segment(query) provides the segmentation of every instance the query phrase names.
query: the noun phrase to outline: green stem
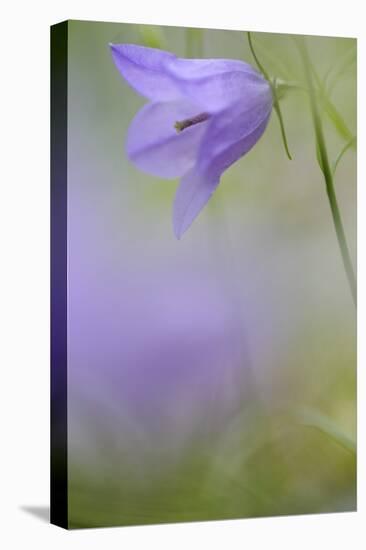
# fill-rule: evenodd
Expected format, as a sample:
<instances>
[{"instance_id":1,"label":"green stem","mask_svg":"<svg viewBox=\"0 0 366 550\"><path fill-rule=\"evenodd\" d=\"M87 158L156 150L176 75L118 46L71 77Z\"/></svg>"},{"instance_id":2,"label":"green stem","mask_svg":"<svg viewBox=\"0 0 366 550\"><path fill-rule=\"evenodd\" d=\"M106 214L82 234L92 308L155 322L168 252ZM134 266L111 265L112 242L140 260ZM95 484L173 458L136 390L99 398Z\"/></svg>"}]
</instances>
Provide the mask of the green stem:
<instances>
[{"instance_id":1,"label":"green stem","mask_svg":"<svg viewBox=\"0 0 366 550\"><path fill-rule=\"evenodd\" d=\"M351 147L355 146L356 142L356 136L353 136L345 145L340 152L334 163L333 168L333 175L334 177L337 168L340 161L344 155Z\"/></svg>"},{"instance_id":2,"label":"green stem","mask_svg":"<svg viewBox=\"0 0 366 550\"><path fill-rule=\"evenodd\" d=\"M305 75L309 91L310 105L314 128L320 159L320 165L323 173L334 225L343 262L349 285L354 303L357 304L357 290L355 277L346 239L333 182L333 176L330 164L326 145L321 121L318 109L314 87L310 60L304 39L298 44L303 63Z\"/></svg>"},{"instance_id":3,"label":"green stem","mask_svg":"<svg viewBox=\"0 0 366 550\"><path fill-rule=\"evenodd\" d=\"M322 103L324 107L325 112L341 137L347 141L351 140L353 136L342 117L330 99L329 95L326 90L324 83L319 77L313 65L310 62L310 68L312 76L314 77L318 88L318 94Z\"/></svg>"},{"instance_id":4,"label":"green stem","mask_svg":"<svg viewBox=\"0 0 366 550\"><path fill-rule=\"evenodd\" d=\"M273 92L274 102L273 106L278 117L280 128L282 138L286 153L289 159L292 160L292 158L289 149L286 135L284 125L284 123L281 110L280 109L279 103L276 91L276 81L275 79L272 85L271 83L272 90Z\"/></svg>"},{"instance_id":5,"label":"green stem","mask_svg":"<svg viewBox=\"0 0 366 550\"><path fill-rule=\"evenodd\" d=\"M282 115L279 103L276 85L276 79L271 80L268 73L263 66L259 60L255 52L250 32L247 32L248 41L251 52L256 63L260 71L268 82L271 88L273 97L273 107L277 115L279 121L280 127L281 135L286 153L289 159L292 160L291 154L290 154Z\"/></svg>"},{"instance_id":6,"label":"green stem","mask_svg":"<svg viewBox=\"0 0 366 550\"><path fill-rule=\"evenodd\" d=\"M254 59L259 69L266 79L266 80L270 82L270 80L269 76L267 72L262 65L257 57L257 56L254 49L251 36L251 33L248 31L247 33L249 46Z\"/></svg>"}]
</instances>

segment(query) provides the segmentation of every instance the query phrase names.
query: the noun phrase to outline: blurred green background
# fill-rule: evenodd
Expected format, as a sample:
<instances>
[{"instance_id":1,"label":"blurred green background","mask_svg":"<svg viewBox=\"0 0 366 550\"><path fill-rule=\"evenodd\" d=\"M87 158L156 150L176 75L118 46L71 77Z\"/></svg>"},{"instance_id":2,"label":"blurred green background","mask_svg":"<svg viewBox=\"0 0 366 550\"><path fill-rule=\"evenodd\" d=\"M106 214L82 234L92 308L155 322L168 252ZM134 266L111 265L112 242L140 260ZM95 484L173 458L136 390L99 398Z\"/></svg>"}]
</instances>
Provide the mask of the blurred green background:
<instances>
[{"instance_id":1,"label":"blurred green background","mask_svg":"<svg viewBox=\"0 0 366 550\"><path fill-rule=\"evenodd\" d=\"M225 172L213 198L180 242L175 240L171 224L171 209L177 182L160 180L139 172L128 161L123 147L128 125L144 101L121 78L112 61L108 43L133 43L166 49L180 56L231 58L253 63L245 32L71 21L69 27L68 135L69 181L69 259L70 263L69 328L69 527L84 527L343 511L356 509L356 316L336 239L322 174L318 166L307 94L302 91L289 91L281 103L292 159L286 159L277 118L273 115L264 135L250 153ZM126 268L131 282L134 271L158 278L159 269L170 282L182 270L205 280L206 272L220 287L220 293L239 310L236 328L249 345L250 365L243 376L238 368L239 393L227 391L227 378L219 380L211 407L221 409L223 401L232 399L233 408L210 426L210 408L204 404L197 409L198 395L187 402L179 419L149 435L148 421L121 405L128 381L119 397L102 384L107 374L108 351L90 359L94 344L109 348L101 330L116 312L85 306L97 298L103 303L103 289L125 286ZM325 80L330 89L327 103L318 98L331 160L335 160L342 148L356 132L356 40L347 38L307 37L310 55L320 81ZM252 37L259 57L270 74L291 82L304 83L303 68L292 36L256 32ZM341 159L335 177L336 190L354 266L356 261L356 153L351 146ZM181 328L174 333L174 345L180 346ZM142 335L140 346L150 353ZM151 292L162 292L156 282ZM162 386L161 403L167 396ZM177 292L190 292L184 285ZM118 331L118 316L112 329Z\"/></svg>"}]
</instances>

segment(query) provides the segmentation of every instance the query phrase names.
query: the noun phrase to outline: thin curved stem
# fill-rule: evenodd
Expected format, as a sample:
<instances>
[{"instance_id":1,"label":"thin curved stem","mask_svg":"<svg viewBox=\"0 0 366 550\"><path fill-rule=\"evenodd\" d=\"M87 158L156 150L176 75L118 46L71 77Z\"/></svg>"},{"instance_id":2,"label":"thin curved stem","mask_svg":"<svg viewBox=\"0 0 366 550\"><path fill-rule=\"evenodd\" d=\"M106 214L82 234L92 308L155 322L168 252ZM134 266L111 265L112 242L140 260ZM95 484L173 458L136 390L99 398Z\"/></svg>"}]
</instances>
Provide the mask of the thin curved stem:
<instances>
[{"instance_id":1,"label":"thin curved stem","mask_svg":"<svg viewBox=\"0 0 366 550\"><path fill-rule=\"evenodd\" d=\"M280 127L281 135L286 153L289 159L292 160L288 145L283 119L280 107L279 102L276 86L276 79L271 80L268 73L263 66L259 60L255 52L250 31L247 32L249 46L254 59L260 71L268 82L271 87L273 98L273 107L277 115L279 121Z\"/></svg>"},{"instance_id":2,"label":"thin curved stem","mask_svg":"<svg viewBox=\"0 0 366 550\"><path fill-rule=\"evenodd\" d=\"M266 79L270 82L270 80L269 76L267 72L264 68L262 64L260 62L255 52L254 47L252 42L251 33L248 31L247 33L249 46L254 59L259 69Z\"/></svg>"},{"instance_id":3,"label":"thin curved stem","mask_svg":"<svg viewBox=\"0 0 366 550\"><path fill-rule=\"evenodd\" d=\"M279 120L281 134L286 153L289 159L292 160L292 158L289 149L286 135L284 125L284 123L281 110L280 109L278 98L276 93L276 80L274 80L274 82L272 86L272 90L275 90L274 93L274 108Z\"/></svg>"},{"instance_id":4,"label":"thin curved stem","mask_svg":"<svg viewBox=\"0 0 366 550\"><path fill-rule=\"evenodd\" d=\"M356 136L354 136L349 140L351 141L347 142L340 152L333 165L333 176L334 176L339 163L342 158L347 151L356 144Z\"/></svg>"},{"instance_id":5,"label":"thin curved stem","mask_svg":"<svg viewBox=\"0 0 366 550\"><path fill-rule=\"evenodd\" d=\"M320 161L320 166L323 173L330 207L337 238L353 301L357 306L357 290L356 281L346 239L333 182L333 174L331 169L321 121L318 109L314 87L310 58L307 50L305 41L303 38L301 42L297 42L304 67L304 71L308 86L311 112Z\"/></svg>"}]
</instances>

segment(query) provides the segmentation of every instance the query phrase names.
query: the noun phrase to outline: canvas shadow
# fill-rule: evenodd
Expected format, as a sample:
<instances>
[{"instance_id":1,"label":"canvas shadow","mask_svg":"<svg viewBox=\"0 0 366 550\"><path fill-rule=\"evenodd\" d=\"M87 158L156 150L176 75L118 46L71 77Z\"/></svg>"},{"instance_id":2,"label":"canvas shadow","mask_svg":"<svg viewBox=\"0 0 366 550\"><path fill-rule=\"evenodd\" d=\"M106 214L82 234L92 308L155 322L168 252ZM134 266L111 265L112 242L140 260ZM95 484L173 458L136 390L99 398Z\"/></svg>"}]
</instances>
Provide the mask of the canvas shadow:
<instances>
[{"instance_id":1,"label":"canvas shadow","mask_svg":"<svg viewBox=\"0 0 366 550\"><path fill-rule=\"evenodd\" d=\"M48 523L50 522L50 510L49 506L20 506L20 509L25 512L31 515L32 515L42 521Z\"/></svg>"}]
</instances>

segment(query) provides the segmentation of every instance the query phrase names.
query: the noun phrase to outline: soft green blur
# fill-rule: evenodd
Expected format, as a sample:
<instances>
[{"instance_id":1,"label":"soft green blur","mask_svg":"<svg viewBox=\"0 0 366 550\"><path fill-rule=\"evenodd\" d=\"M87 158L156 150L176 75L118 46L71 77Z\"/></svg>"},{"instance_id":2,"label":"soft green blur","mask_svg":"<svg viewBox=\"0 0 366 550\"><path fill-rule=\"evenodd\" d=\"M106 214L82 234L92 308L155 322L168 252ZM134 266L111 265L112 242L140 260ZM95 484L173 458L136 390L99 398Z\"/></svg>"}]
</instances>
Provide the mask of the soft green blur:
<instances>
[{"instance_id":1,"label":"soft green blur","mask_svg":"<svg viewBox=\"0 0 366 550\"><path fill-rule=\"evenodd\" d=\"M160 181L137 171L125 158L124 141L129 122L144 101L121 79L111 59L108 43L130 42L166 49L180 56L235 58L254 64L245 32L191 29L74 21L69 26L69 158L71 163L88 166L89 180L82 171L77 184L103 196L100 213L117 226L115 250L127 246L151 254L154 260L190 258L190 250L200 248L220 257L227 267L229 284L244 296L248 265L253 267L276 316L269 333L273 348L263 350L252 367L256 390L247 395L243 406L224 433L205 443L194 441L182 451L181 460L162 474L137 480L109 451L107 474L103 464L88 463L88 455L74 456L72 444L69 448L69 510L71 527L80 527L327 512L355 510L356 501L356 317L335 234L322 174L318 164L311 117L301 61L292 36L262 33L252 35L258 57L270 75L298 85L300 89L289 89L280 101L292 160L286 158L277 118L273 115L267 130L253 150L226 172L211 201L179 243L174 239L170 218L176 182ZM319 82L325 81L326 95L318 98L331 163L356 133L356 40L344 38L306 37L309 51ZM335 175L335 186L353 264L356 260L356 155L353 141L340 160ZM158 259L152 252L156 242L162 242ZM135 232L125 233L127 225L139 234L134 243Z\"/></svg>"}]
</instances>

